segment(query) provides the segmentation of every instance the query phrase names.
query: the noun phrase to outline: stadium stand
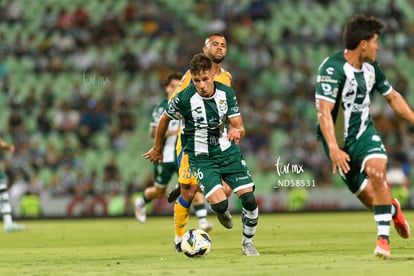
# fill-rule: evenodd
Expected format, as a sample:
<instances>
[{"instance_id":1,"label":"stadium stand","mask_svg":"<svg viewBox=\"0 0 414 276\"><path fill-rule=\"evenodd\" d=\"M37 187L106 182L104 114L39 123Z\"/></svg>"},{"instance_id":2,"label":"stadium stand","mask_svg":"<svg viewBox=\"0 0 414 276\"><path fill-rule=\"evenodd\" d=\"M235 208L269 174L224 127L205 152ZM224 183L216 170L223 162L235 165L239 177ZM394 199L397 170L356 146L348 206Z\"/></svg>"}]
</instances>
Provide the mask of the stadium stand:
<instances>
[{"instance_id":1,"label":"stadium stand","mask_svg":"<svg viewBox=\"0 0 414 276\"><path fill-rule=\"evenodd\" d=\"M163 95L160 83L170 70L185 70L190 57L201 50L197 47L208 32L217 31L225 33L229 43L229 52L224 67L233 73L233 83L240 100L249 136L242 146L259 182L273 178L274 168L265 162L283 156L301 164L307 164L307 155L297 153L295 141L290 135L297 135L297 129L301 129L300 135L313 135L315 122L313 98L313 86L315 70L325 56L335 49L341 50L340 35L335 27L340 26L355 12L368 12L383 18L387 23L383 49L384 68L392 82L403 91L410 102L414 104L414 93L408 93L414 86L412 75L414 48L414 5L408 0L323 1L289 0L228 0L224 1L134 0L69 0L55 1L7 0L0 3L0 102L1 134L9 141L18 142L21 147L9 161L27 160L6 172L19 175L23 169L30 176L27 180L27 191L31 191L31 180L38 176L42 183L41 193L49 194L54 181L60 177L61 163L48 163L48 143L55 143L58 159L64 152L63 142L68 135L73 140L75 161L71 169L89 175L96 172L96 186L102 186L103 168L110 157L115 156L121 175L122 191L128 196L142 189L151 173L151 166L139 156L152 145L148 135L148 125L151 109ZM56 130L54 123L60 104L65 101L71 102L71 110L79 114L78 128L69 133L63 133ZM413 142L394 127L388 134L396 143L390 145L390 152L407 152L408 168L414 160L414 151L410 150ZM320 183L338 183L325 173L327 163L315 166L308 173ZM37 168L32 166L30 142L38 136L43 156ZM10 115L12 109L18 109L23 117L23 126L18 132L10 133ZM306 139L299 146L309 149L316 160L324 160L321 150L314 147L315 139ZM135 121L131 130L121 129L122 111L128 109ZM44 106L47 111L43 116L52 126L49 131L42 131L37 118ZM265 193L273 189L272 185L258 182L258 192ZM73 197L86 195L76 189L69 189L66 196ZM269 158L259 158L256 152L265 152ZM36 94L33 100L29 96L32 89ZM127 48L131 51L133 57L127 55ZM390 120L394 115L386 113ZM49 85L50 95L45 91ZM28 105L33 109L28 114Z\"/></svg>"}]
</instances>

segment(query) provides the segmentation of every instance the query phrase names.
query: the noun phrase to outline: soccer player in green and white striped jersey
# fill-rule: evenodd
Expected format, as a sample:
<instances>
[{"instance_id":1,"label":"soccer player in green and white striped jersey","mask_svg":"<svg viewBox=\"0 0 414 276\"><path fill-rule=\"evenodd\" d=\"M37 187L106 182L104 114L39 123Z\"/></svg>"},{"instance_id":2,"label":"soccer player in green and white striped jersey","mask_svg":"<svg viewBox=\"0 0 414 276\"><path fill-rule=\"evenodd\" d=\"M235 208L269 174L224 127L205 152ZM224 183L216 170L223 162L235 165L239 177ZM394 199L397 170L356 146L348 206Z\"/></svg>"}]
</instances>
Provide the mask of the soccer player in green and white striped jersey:
<instances>
[{"instance_id":1,"label":"soccer player in green and white striped jersey","mask_svg":"<svg viewBox=\"0 0 414 276\"><path fill-rule=\"evenodd\" d=\"M3 172L3 168L0 168L0 212L3 218L4 226L4 230L6 233L11 232L20 231L25 229L25 226L20 224L13 222L12 213L12 207L9 199L9 195L7 187L7 179L5 173ZM12 153L16 150L15 149L14 145L6 143L3 139L0 138L0 149L8 151Z\"/></svg>"},{"instance_id":2,"label":"soccer player in green and white striped jersey","mask_svg":"<svg viewBox=\"0 0 414 276\"><path fill-rule=\"evenodd\" d=\"M211 60L204 54L196 54L190 62L190 71L192 75L192 84L170 101L168 108L159 121L154 145L151 150L142 155L153 162L159 162L163 156L160 150L167 127L169 121L173 119L184 119L184 127L182 135L184 150L188 155L191 170L196 177L200 187L210 204L212 210L216 212L218 218L224 226L231 218L228 209L228 200L222 185L223 179L240 199L243 207L242 216L243 227L242 252L248 256L258 256L259 254L253 244L253 237L255 233L258 220L258 208L254 193L254 184L245 162L236 143L246 134L234 91L231 87L214 81L214 77Z\"/></svg>"},{"instance_id":3,"label":"soccer player in green and white striped jersey","mask_svg":"<svg viewBox=\"0 0 414 276\"><path fill-rule=\"evenodd\" d=\"M346 50L335 54L324 60L319 67L316 84L316 101L318 116L318 138L322 141L325 150L332 163L333 173L338 171L351 192L355 194L366 207L373 211L375 221L377 225L377 245L374 251L375 255L385 258L390 257L389 238L391 219L401 237L406 238L410 237L410 228L402 213L399 202L391 197L391 192L386 179L387 153L380 136L373 124L370 113L370 103L376 91L383 96L394 111L409 122L414 124L414 113L403 98L390 84L376 61L376 54L379 49L378 40L384 25L376 18L358 14L346 23L343 38Z\"/></svg>"},{"instance_id":4,"label":"soccer player in green and white striped jersey","mask_svg":"<svg viewBox=\"0 0 414 276\"><path fill-rule=\"evenodd\" d=\"M176 147L177 135L180 127L178 120L171 120L169 123L165 139L162 146L163 158L162 162L154 164L154 185L145 189L142 194L142 196L137 197L135 201L135 218L141 223L145 223L146 219L146 204L157 198L164 196L167 187L173 175L178 172L178 168L176 158ZM169 74L164 85L166 96L153 110L150 125L150 136L154 139L157 125L160 118L168 106L168 100L180 83L182 76L182 74L178 72L174 72Z\"/></svg>"}]
</instances>

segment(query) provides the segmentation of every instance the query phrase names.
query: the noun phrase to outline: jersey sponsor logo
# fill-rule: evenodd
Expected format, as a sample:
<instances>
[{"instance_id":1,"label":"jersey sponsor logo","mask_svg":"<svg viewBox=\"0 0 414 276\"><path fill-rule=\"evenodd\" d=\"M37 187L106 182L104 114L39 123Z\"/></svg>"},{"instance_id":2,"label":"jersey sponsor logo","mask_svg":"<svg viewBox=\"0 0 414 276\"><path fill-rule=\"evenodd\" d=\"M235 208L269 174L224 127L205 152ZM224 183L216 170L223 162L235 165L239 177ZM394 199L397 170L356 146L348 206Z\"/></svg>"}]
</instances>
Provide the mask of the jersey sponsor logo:
<instances>
[{"instance_id":1,"label":"jersey sponsor logo","mask_svg":"<svg viewBox=\"0 0 414 276\"><path fill-rule=\"evenodd\" d=\"M338 83L338 80L334 79L331 76L319 75L317 77L317 82L328 83L334 83L334 84Z\"/></svg>"},{"instance_id":2,"label":"jersey sponsor logo","mask_svg":"<svg viewBox=\"0 0 414 276\"><path fill-rule=\"evenodd\" d=\"M352 112L362 112L364 109L369 108L370 103L369 105L369 103L366 103L362 104L354 104L352 107Z\"/></svg>"},{"instance_id":3,"label":"jersey sponsor logo","mask_svg":"<svg viewBox=\"0 0 414 276\"><path fill-rule=\"evenodd\" d=\"M176 119L180 119L181 118L181 114L177 111L176 111L175 107L171 104L170 104L167 111L166 111L168 115L169 115Z\"/></svg>"},{"instance_id":4,"label":"jersey sponsor logo","mask_svg":"<svg viewBox=\"0 0 414 276\"><path fill-rule=\"evenodd\" d=\"M240 181L244 180L249 179L249 177L247 174L246 176L238 177L237 176L236 181Z\"/></svg>"},{"instance_id":5,"label":"jersey sponsor logo","mask_svg":"<svg viewBox=\"0 0 414 276\"><path fill-rule=\"evenodd\" d=\"M220 122L219 118L215 117L213 117L209 119L208 124L209 127L215 127L213 128L217 127L218 124L219 126Z\"/></svg>"},{"instance_id":6,"label":"jersey sponsor logo","mask_svg":"<svg viewBox=\"0 0 414 276\"><path fill-rule=\"evenodd\" d=\"M219 145L219 138L214 136L210 137L209 138L209 144L215 146Z\"/></svg>"},{"instance_id":7,"label":"jersey sponsor logo","mask_svg":"<svg viewBox=\"0 0 414 276\"><path fill-rule=\"evenodd\" d=\"M168 113L170 114L174 114L175 110L174 106L173 105L169 105L168 109Z\"/></svg>"},{"instance_id":8,"label":"jersey sponsor logo","mask_svg":"<svg viewBox=\"0 0 414 276\"><path fill-rule=\"evenodd\" d=\"M377 152L382 152L380 153L384 152L384 149L381 147L376 147L374 148L373 148L369 150L368 149L368 153Z\"/></svg>"},{"instance_id":9,"label":"jersey sponsor logo","mask_svg":"<svg viewBox=\"0 0 414 276\"><path fill-rule=\"evenodd\" d=\"M204 118L200 116L199 116L195 118L195 122L199 124L200 123L204 121Z\"/></svg>"},{"instance_id":10,"label":"jersey sponsor logo","mask_svg":"<svg viewBox=\"0 0 414 276\"><path fill-rule=\"evenodd\" d=\"M355 93L353 89L350 88L346 91L345 91L343 95L344 95L343 97L345 101L347 101L352 100L354 93Z\"/></svg>"},{"instance_id":11,"label":"jersey sponsor logo","mask_svg":"<svg viewBox=\"0 0 414 276\"><path fill-rule=\"evenodd\" d=\"M332 85L328 83L323 83L322 82L321 87L323 91L323 95L327 96L331 96L336 98L338 93L338 88L335 88L333 89Z\"/></svg>"},{"instance_id":12,"label":"jersey sponsor logo","mask_svg":"<svg viewBox=\"0 0 414 276\"><path fill-rule=\"evenodd\" d=\"M333 75L334 71L334 68L333 67L329 67L325 69L326 73L330 75Z\"/></svg>"}]
</instances>

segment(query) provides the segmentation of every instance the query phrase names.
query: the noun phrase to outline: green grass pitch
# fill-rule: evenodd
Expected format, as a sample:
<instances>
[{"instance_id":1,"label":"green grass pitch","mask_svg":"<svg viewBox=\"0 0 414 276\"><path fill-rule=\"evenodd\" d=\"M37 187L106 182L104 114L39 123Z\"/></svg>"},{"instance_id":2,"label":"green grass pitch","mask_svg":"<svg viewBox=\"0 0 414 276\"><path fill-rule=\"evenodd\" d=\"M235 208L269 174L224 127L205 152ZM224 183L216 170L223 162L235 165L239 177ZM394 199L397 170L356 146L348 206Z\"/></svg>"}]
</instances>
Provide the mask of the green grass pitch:
<instances>
[{"instance_id":1,"label":"green grass pitch","mask_svg":"<svg viewBox=\"0 0 414 276\"><path fill-rule=\"evenodd\" d=\"M375 244L375 224L372 215L368 212L321 213L265 214L260 215L255 244L262 256L256 257L246 257L241 254L241 226L240 216L234 215L234 228L230 230L223 228L212 214L208 217L216 226L210 234L213 242L210 254L202 258L192 259L173 250L173 217L148 217L146 224L140 224L133 218L53 220L33 220L23 221L27 227L26 231L13 233L0 233L0 275L211 275L361 275L414 275L414 240L402 240L392 227L391 234L391 258L387 260L376 259L373 255ZM414 212L405 212L408 219L414 223ZM193 216L187 227L196 228L196 221Z\"/></svg>"}]
</instances>

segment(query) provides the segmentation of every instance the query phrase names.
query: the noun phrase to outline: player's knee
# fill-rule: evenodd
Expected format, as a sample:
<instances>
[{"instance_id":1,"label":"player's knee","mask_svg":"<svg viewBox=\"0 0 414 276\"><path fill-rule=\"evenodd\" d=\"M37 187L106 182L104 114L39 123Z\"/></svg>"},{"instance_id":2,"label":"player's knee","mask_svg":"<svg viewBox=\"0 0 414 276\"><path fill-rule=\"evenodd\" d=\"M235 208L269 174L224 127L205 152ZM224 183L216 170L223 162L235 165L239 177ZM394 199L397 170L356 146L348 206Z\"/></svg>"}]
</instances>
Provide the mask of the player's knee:
<instances>
[{"instance_id":1,"label":"player's knee","mask_svg":"<svg viewBox=\"0 0 414 276\"><path fill-rule=\"evenodd\" d=\"M166 188L165 187L161 187L155 186L155 195L158 199L158 197L162 197L165 193L166 192Z\"/></svg>"},{"instance_id":2,"label":"player's knee","mask_svg":"<svg viewBox=\"0 0 414 276\"><path fill-rule=\"evenodd\" d=\"M195 194L197 190L197 185L181 184L180 183L181 188L180 193L181 197L185 199L187 201L191 202L194 198Z\"/></svg>"},{"instance_id":3,"label":"player's knee","mask_svg":"<svg viewBox=\"0 0 414 276\"><path fill-rule=\"evenodd\" d=\"M252 211L256 209L257 207L257 203L253 192L248 192L241 195L240 198L243 208L249 211Z\"/></svg>"},{"instance_id":4,"label":"player's knee","mask_svg":"<svg viewBox=\"0 0 414 276\"><path fill-rule=\"evenodd\" d=\"M215 204L211 204L211 207L213 211L217 213L222 214L226 212L228 208L228 199L226 199L220 202Z\"/></svg>"},{"instance_id":5,"label":"player's knee","mask_svg":"<svg viewBox=\"0 0 414 276\"><path fill-rule=\"evenodd\" d=\"M378 182L382 183L385 181L386 177L386 172L385 168L382 168L382 167L367 165L365 171L369 179L373 182Z\"/></svg>"}]
</instances>

